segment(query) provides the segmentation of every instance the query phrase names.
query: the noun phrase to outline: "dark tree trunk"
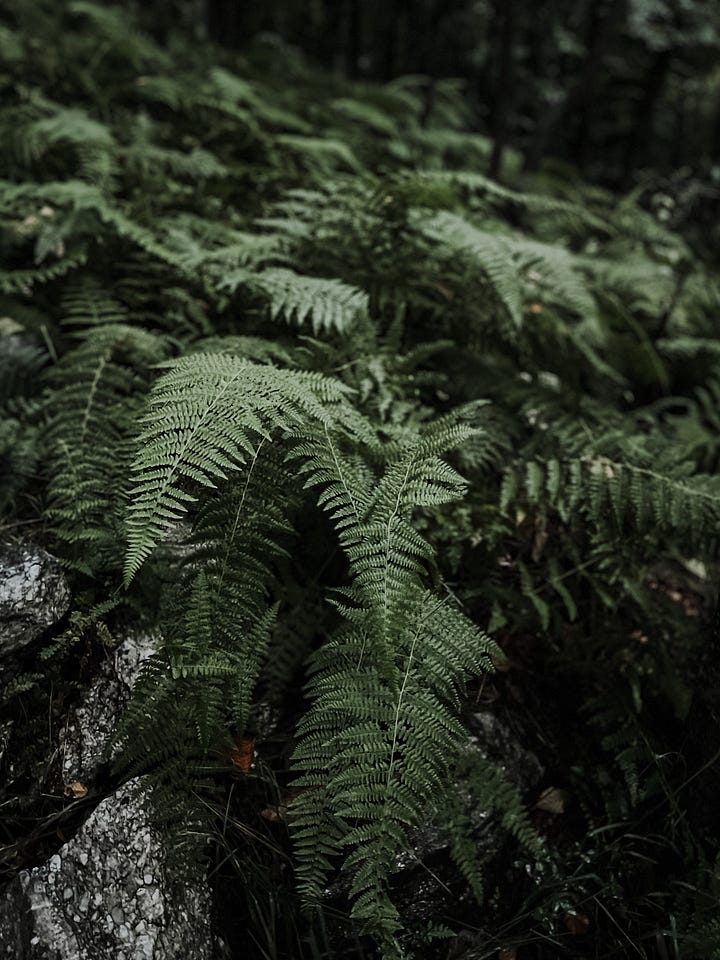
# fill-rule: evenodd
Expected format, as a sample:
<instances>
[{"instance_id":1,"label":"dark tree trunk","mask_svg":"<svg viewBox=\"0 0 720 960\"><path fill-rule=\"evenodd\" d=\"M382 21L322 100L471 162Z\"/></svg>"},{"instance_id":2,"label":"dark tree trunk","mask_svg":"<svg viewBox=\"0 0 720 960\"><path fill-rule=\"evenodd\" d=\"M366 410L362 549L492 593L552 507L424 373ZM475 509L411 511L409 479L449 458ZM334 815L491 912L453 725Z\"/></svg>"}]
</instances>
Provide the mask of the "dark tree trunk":
<instances>
[{"instance_id":1,"label":"dark tree trunk","mask_svg":"<svg viewBox=\"0 0 720 960\"><path fill-rule=\"evenodd\" d=\"M362 21L361 0L346 0L345 31L345 72L348 77L355 77L359 71L360 61L363 50Z\"/></svg>"},{"instance_id":2,"label":"dark tree trunk","mask_svg":"<svg viewBox=\"0 0 720 960\"><path fill-rule=\"evenodd\" d=\"M625 179L629 180L634 169L647 164L653 155L652 150L655 114L672 64L672 53L670 48L657 53L646 75L642 93L634 112L633 130L628 138L625 159Z\"/></svg>"},{"instance_id":3,"label":"dark tree trunk","mask_svg":"<svg viewBox=\"0 0 720 960\"><path fill-rule=\"evenodd\" d=\"M229 47L238 47L254 33L246 5L236 0L205 0L205 21L208 34L211 39L219 44Z\"/></svg>"},{"instance_id":4,"label":"dark tree trunk","mask_svg":"<svg viewBox=\"0 0 720 960\"><path fill-rule=\"evenodd\" d=\"M720 159L720 97L716 103L714 117L712 127L711 152L711 161L717 163Z\"/></svg>"},{"instance_id":5,"label":"dark tree trunk","mask_svg":"<svg viewBox=\"0 0 720 960\"><path fill-rule=\"evenodd\" d=\"M493 98L490 117L490 126L494 140L490 163L490 176L496 179L500 177L504 151L509 139L512 115L515 98L514 81L514 62L513 55L515 39L516 13L516 0L498 0L496 7L496 15L500 20L500 52L498 69L493 87Z\"/></svg>"},{"instance_id":6,"label":"dark tree trunk","mask_svg":"<svg viewBox=\"0 0 720 960\"><path fill-rule=\"evenodd\" d=\"M323 3L321 16L315 48L315 55L318 61L325 67L341 72L344 60L344 51L342 45L342 41L344 37L345 4L337 0Z\"/></svg>"},{"instance_id":7,"label":"dark tree trunk","mask_svg":"<svg viewBox=\"0 0 720 960\"><path fill-rule=\"evenodd\" d=\"M543 157L552 151L552 144L558 140L563 127L573 113L580 117L576 147L581 153L584 148L583 140L587 134L587 124L590 117L590 109L596 97L598 82L603 62L617 30L625 22L626 0L600 0L588 5L586 36L587 55L582 68L567 89L565 95L541 118L534 138L526 154L525 165L526 170L535 170Z\"/></svg>"},{"instance_id":8,"label":"dark tree trunk","mask_svg":"<svg viewBox=\"0 0 720 960\"><path fill-rule=\"evenodd\" d=\"M675 134L673 138L672 151L672 166L677 167L681 166L683 158L683 145L686 133L687 99L687 95L683 89L680 93L675 118Z\"/></svg>"},{"instance_id":9,"label":"dark tree trunk","mask_svg":"<svg viewBox=\"0 0 720 960\"><path fill-rule=\"evenodd\" d=\"M377 22L381 31L375 38L375 49L381 50L380 59L376 66L376 75L386 82L390 80L401 72L400 63L400 56L402 48L402 39L406 14L406 0L389 0L384 8L385 16L378 18Z\"/></svg>"}]
</instances>

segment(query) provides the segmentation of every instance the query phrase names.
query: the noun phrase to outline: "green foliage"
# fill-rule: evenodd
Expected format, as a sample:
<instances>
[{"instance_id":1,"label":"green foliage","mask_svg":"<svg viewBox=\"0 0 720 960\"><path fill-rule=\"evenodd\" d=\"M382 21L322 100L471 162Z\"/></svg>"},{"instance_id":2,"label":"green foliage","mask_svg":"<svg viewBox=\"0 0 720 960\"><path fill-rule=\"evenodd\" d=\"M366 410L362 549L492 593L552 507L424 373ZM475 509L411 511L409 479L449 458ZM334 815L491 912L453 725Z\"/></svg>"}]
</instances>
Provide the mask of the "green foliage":
<instances>
[{"instance_id":1,"label":"green foliage","mask_svg":"<svg viewBox=\"0 0 720 960\"><path fill-rule=\"evenodd\" d=\"M471 925L528 936L527 916L556 935L574 891L597 904L598 943L610 950L616 933L601 911L626 896L629 935L669 925L676 888L684 882L676 859L714 861L709 822L681 813L685 787L707 760L690 754L677 726L702 712L702 604L720 533L717 436L720 365L716 326L720 287L714 271L634 196L621 198L578 185L501 186L488 176L488 144L467 131L465 103L452 83L439 83L429 110L417 77L375 86L319 76L287 51L260 45L241 58L177 36L163 48L112 7L76 3L40 6L36 22L5 12L0 23L3 152L0 170L0 454L2 523L11 529L32 520L89 599L46 651L67 661L104 616L140 616L160 628L164 643L144 668L118 734L118 776L148 776L159 820L174 827L180 861L207 854L209 812L241 802L250 818L287 789L297 893L322 916L335 872L343 878L354 934L371 937L386 957L402 956L408 941L393 875L430 809L447 811L451 849L476 906L432 928L436 936ZM468 750L462 714L469 686L478 698L487 683L496 698L524 706L543 758L577 802L560 841L490 759ZM468 838L467 803L488 809L517 841L523 877L555 878L547 888L488 896ZM642 836L649 817L668 848L641 877L617 838ZM702 952L713 937L712 917L685 912L688 949ZM246 771L232 764L233 744L253 733L268 757ZM25 675L8 686L19 715L44 675ZM282 732L265 732L268 707L281 715ZM460 803L451 787L461 773L471 794ZM583 735L567 733L580 715L589 721ZM285 54L292 82L275 67Z\"/></svg>"},{"instance_id":2,"label":"green foliage","mask_svg":"<svg viewBox=\"0 0 720 960\"><path fill-rule=\"evenodd\" d=\"M317 374L281 370L268 365L257 365L238 357L200 353L171 362L171 371L157 381L149 397L145 417L147 425L139 438L139 453L131 469L131 504L128 514L128 548L125 567L125 580L128 584L165 530L178 521L195 498L183 487L186 481L209 488L256 454L256 444L263 439L272 441L272 430L289 433L311 419L326 427L334 421L333 407L339 405L345 390Z\"/></svg>"},{"instance_id":3,"label":"green foliage","mask_svg":"<svg viewBox=\"0 0 720 960\"><path fill-rule=\"evenodd\" d=\"M487 813L495 813L507 831L518 840L529 853L539 859L543 857L543 842L531 822L520 792L507 778L499 767L483 755L479 750L466 748L460 757L455 772L456 779L465 785L469 793L461 793L454 784L447 797L447 826L452 856L477 900L481 904L486 900L482 872L477 860L477 849L472 837L471 811L467 808L475 805Z\"/></svg>"},{"instance_id":4,"label":"green foliage","mask_svg":"<svg viewBox=\"0 0 720 960\"><path fill-rule=\"evenodd\" d=\"M458 475L436 455L470 434L460 425L448 425L418 440L389 464L373 490L329 437L317 453L312 445L300 448L309 460L303 470L312 486L321 486L320 500L339 530L339 540L348 559L351 582L339 607L348 624L315 655L308 689L313 706L299 726L300 742L295 752L295 766L303 773L297 782L305 791L295 805L298 817L296 836L301 890L310 900L318 900L333 857L342 852L352 877L353 916L378 939L388 956L396 954L399 918L386 891L395 858L405 845L407 827L419 824L427 797L438 791L450 772L451 760L463 743L463 729L454 715L465 680L488 668L491 644L459 613L424 590L419 578L431 548L408 523L414 508L452 501L462 488Z\"/></svg>"},{"instance_id":5,"label":"green foliage","mask_svg":"<svg viewBox=\"0 0 720 960\"><path fill-rule=\"evenodd\" d=\"M253 279L254 284L270 299L270 313L273 320L282 317L288 322L295 321L300 325L309 320L314 334L336 330L341 334L367 313L367 294L335 279L325 280L320 278L299 276L291 271L276 268L264 271Z\"/></svg>"}]
</instances>

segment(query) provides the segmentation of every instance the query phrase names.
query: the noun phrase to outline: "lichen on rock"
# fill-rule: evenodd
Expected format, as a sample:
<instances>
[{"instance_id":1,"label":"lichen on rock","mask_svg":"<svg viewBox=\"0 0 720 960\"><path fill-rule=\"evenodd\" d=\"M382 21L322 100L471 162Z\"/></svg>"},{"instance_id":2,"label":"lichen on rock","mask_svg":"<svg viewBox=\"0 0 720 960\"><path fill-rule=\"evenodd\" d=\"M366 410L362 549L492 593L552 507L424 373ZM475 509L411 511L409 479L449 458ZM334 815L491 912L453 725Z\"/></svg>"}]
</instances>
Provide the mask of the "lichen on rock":
<instances>
[{"instance_id":1,"label":"lichen on rock","mask_svg":"<svg viewBox=\"0 0 720 960\"><path fill-rule=\"evenodd\" d=\"M210 895L203 875L199 874L195 882L172 880L167 870L162 839L149 821L142 782L132 781L101 802L76 835L44 864L22 872L7 888L0 906L0 957L16 960L177 960L211 960L213 943L210 925Z\"/></svg>"},{"instance_id":2,"label":"lichen on rock","mask_svg":"<svg viewBox=\"0 0 720 960\"><path fill-rule=\"evenodd\" d=\"M128 701L143 662L158 650L159 640L155 634L138 631L128 631L119 641L106 660L79 704L70 713L60 735L60 753L63 783L78 781L85 783L93 781L102 762L107 759L108 746Z\"/></svg>"},{"instance_id":3,"label":"lichen on rock","mask_svg":"<svg viewBox=\"0 0 720 960\"><path fill-rule=\"evenodd\" d=\"M2 544L0 548L0 657L14 654L39 636L65 614L69 606L70 592L64 573L58 561L43 549L30 545Z\"/></svg>"}]
</instances>

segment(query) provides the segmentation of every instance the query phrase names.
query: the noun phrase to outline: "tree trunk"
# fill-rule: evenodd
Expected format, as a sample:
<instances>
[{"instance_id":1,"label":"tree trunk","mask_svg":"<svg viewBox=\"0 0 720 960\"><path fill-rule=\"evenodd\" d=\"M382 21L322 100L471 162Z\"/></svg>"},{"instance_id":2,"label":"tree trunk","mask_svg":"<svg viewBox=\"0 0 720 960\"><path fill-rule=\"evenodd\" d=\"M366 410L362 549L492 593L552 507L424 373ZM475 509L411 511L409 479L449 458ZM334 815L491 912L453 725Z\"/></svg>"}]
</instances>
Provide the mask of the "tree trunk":
<instances>
[{"instance_id":1,"label":"tree trunk","mask_svg":"<svg viewBox=\"0 0 720 960\"><path fill-rule=\"evenodd\" d=\"M571 114L576 114L581 118L576 146L582 152L589 110L595 98L601 66L616 31L625 21L626 0L601 0L589 4L586 31L586 48L588 52L583 65L576 77L569 85L564 96L548 111L538 125L536 135L527 152L525 162L525 170L536 170L542 158L549 152Z\"/></svg>"},{"instance_id":2,"label":"tree trunk","mask_svg":"<svg viewBox=\"0 0 720 960\"><path fill-rule=\"evenodd\" d=\"M515 37L516 9L515 0L498 0L496 7L496 16L500 18L500 50L499 65L493 88L493 99L490 118L490 126L494 139L489 172L491 177L498 179L501 173L503 154L510 135L512 113L515 100L514 78L514 60L513 56Z\"/></svg>"},{"instance_id":3,"label":"tree trunk","mask_svg":"<svg viewBox=\"0 0 720 960\"><path fill-rule=\"evenodd\" d=\"M233 48L239 46L254 33L245 5L234 0L205 0L205 21L208 34L211 40L221 45Z\"/></svg>"},{"instance_id":4,"label":"tree trunk","mask_svg":"<svg viewBox=\"0 0 720 960\"><path fill-rule=\"evenodd\" d=\"M634 112L633 131L628 138L625 160L625 179L629 180L633 170L646 164L652 156L652 148L655 113L664 89L667 77L672 66L672 53L669 48L656 54L650 68L646 74L642 95Z\"/></svg>"},{"instance_id":5,"label":"tree trunk","mask_svg":"<svg viewBox=\"0 0 720 960\"><path fill-rule=\"evenodd\" d=\"M362 13L360 0L347 0L346 15L345 46L345 72L347 77L354 78L359 72L363 46Z\"/></svg>"}]
</instances>

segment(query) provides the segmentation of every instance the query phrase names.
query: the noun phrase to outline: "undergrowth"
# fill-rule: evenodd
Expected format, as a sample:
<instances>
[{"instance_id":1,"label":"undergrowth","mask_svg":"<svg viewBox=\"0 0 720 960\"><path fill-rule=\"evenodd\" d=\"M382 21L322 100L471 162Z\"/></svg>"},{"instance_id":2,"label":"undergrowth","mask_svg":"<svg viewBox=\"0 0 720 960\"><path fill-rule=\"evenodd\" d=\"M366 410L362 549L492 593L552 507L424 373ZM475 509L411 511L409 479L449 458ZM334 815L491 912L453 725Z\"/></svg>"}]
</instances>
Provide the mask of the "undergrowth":
<instances>
[{"instance_id":1,"label":"undergrowth","mask_svg":"<svg viewBox=\"0 0 720 960\"><path fill-rule=\"evenodd\" d=\"M660 225L639 196L623 198L542 178L514 183L516 160L510 153L503 186L484 175L491 145L473 131L456 85L440 82L428 116L421 77L365 86L321 75L269 37L239 57L175 35L162 49L114 7L76 1L1 8L0 213L0 519L5 537L20 538L25 525L66 564L74 586L76 631L5 688L3 712L16 723L14 793L43 775L37 751L22 751L48 709L63 714L58 692L77 689L71 664L132 617L159 627L165 642L145 667L117 736L116 779L144 775L153 786L154 816L172 832L179 868L233 874L244 930L235 938L272 956L331 956L340 941L358 954L446 956L446 938L482 929L480 957L521 946L532 956L614 956L631 945L642 957L716 956L717 826L712 812L718 702L707 681L717 642L707 628L720 516L718 278L681 237ZM432 818L447 832L466 894L457 912L429 930L408 929L394 897L394 875L416 827ZM480 694L516 712L562 804L550 814L507 782L499 762L467 756L463 713ZM490 878L483 877L453 785L461 772L473 796L515 837L512 857ZM239 744L255 740L253 766L232 761ZM25 809L3 832L13 851Z\"/></svg>"}]
</instances>

